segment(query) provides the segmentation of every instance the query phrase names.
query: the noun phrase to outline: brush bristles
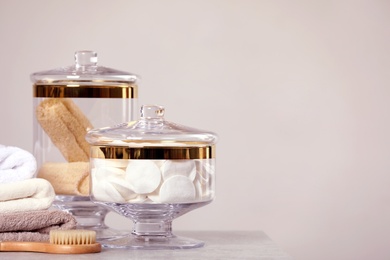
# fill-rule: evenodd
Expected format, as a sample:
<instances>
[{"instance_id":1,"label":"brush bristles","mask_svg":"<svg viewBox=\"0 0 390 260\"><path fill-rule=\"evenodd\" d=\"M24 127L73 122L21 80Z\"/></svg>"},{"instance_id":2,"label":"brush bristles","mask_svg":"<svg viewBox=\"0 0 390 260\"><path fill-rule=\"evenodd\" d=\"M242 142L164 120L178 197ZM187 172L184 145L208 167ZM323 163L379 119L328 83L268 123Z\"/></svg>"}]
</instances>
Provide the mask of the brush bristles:
<instances>
[{"instance_id":1,"label":"brush bristles","mask_svg":"<svg viewBox=\"0 0 390 260\"><path fill-rule=\"evenodd\" d=\"M96 243L96 232L91 230L79 230L75 229L77 230L51 230L50 233L50 243L60 245L81 245L92 244Z\"/></svg>"}]
</instances>

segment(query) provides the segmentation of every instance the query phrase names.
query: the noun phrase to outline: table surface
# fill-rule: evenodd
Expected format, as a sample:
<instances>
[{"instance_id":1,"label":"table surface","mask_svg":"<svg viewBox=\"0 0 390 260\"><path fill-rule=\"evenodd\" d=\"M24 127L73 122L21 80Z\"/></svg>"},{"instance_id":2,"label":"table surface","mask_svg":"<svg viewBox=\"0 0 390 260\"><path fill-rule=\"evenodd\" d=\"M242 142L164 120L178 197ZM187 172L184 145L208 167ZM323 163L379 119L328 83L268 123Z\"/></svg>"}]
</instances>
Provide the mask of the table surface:
<instances>
[{"instance_id":1,"label":"table surface","mask_svg":"<svg viewBox=\"0 0 390 260\"><path fill-rule=\"evenodd\" d=\"M262 231L176 231L175 235L201 240L205 242L204 247L193 249L165 250L142 250L120 249L109 249L103 248L101 253L72 255L36 253L20 252L0 252L0 259L16 259L20 260L27 259L39 259L43 260L48 259L53 259L53 255L57 259L92 259L96 260L103 259L115 260L120 259L151 259L155 260L160 259L249 259L286 260L290 260L294 259L284 251Z\"/></svg>"}]
</instances>

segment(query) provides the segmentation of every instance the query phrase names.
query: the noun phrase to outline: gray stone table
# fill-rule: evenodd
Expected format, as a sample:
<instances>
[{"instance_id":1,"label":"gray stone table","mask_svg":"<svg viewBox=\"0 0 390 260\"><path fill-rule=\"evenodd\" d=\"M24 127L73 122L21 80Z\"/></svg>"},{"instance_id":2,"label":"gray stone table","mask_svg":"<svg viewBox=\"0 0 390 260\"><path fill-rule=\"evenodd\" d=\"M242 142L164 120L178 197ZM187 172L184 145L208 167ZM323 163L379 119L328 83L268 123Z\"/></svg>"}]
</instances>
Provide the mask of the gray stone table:
<instances>
[{"instance_id":1,"label":"gray stone table","mask_svg":"<svg viewBox=\"0 0 390 260\"><path fill-rule=\"evenodd\" d=\"M52 259L58 260L65 259L91 259L95 260L104 259L110 260L131 259L153 260L164 259L238 259L281 260L290 260L294 259L284 251L262 231L176 231L175 235L201 240L205 242L205 247L194 249L166 250L137 250L115 249L103 249L101 253L89 254L68 255L20 252L0 252L0 260L11 259L24 260L41 259L39 260Z\"/></svg>"}]
</instances>

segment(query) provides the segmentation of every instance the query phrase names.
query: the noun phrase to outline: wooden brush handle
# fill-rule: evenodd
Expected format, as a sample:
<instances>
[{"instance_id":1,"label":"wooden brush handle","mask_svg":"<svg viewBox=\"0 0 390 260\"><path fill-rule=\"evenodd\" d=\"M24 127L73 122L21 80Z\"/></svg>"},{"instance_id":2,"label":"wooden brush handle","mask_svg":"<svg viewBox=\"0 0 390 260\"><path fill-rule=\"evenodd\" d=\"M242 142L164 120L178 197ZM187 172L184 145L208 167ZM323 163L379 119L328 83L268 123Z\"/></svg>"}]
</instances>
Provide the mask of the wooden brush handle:
<instances>
[{"instance_id":1,"label":"wooden brush handle","mask_svg":"<svg viewBox=\"0 0 390 260\"><path fill-rule=\"evenodd\" d=\"M48 243L40 242L23 242L14 241L10 242L0 242L0 251L23 252L37 252L59 254L77 254L94 253L101 252L101 245L98 243L82 245L60 245Z\"/></svg>"}]
</instances>

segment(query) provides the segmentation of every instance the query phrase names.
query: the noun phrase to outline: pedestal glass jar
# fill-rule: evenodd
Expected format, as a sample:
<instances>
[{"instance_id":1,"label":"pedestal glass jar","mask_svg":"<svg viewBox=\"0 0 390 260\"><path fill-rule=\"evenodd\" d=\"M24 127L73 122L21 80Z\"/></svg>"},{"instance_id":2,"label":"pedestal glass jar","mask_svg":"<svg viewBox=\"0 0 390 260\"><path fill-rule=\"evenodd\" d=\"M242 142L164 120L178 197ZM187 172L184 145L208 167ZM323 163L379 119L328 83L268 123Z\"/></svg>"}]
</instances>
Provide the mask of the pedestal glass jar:
<instances>
[{"instance_id":1,"label":"pedestal glass jar","mask_svg":"<svg viewBox=\"0 0 390 260\"><path fill-rule=\"evenodd\" d=\"M38 164L38 177L46 179L52 184L56 193L55 206L74 215L78 223L78 228L93 229L97 231L97 240L108 237L119 236L122 232L111 229L105 225L104 219L109 210L91 202L89 195L89 166L90 150L89 145L85 140L86 133L91 129L133 120L133 114L137 107L137 75L97 65L97 53L92 51L76 51L75 56L75 65L31 74L31 79L33 83L33 152Z\"/></svg>"},{"instance_id":2,"label":"pedestal glass jar","mask_svg":"<svg viewBox=\"0 0 390 260\"><path fill-rule=\"evenodd\" d=\"M134 223L132 231L126 237L109 239L102 242L103 246L114 248L151 249L172 249L202 247L204 243L193 239L174 236L172 232L172 221L185 213L208 204L215 198L215 146L217 139L216 134L172 123L164 119L164 108L160 106L141 106L141 115L140 120L121 124L116 126L97 129L89 131L86 137L91 146L91 198L95 203L103 205L120 214L131 219Z\"/></svg>"}]
</instances>

